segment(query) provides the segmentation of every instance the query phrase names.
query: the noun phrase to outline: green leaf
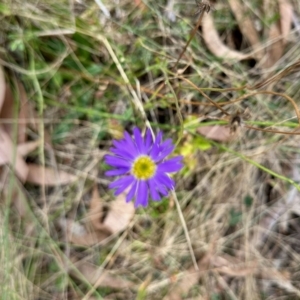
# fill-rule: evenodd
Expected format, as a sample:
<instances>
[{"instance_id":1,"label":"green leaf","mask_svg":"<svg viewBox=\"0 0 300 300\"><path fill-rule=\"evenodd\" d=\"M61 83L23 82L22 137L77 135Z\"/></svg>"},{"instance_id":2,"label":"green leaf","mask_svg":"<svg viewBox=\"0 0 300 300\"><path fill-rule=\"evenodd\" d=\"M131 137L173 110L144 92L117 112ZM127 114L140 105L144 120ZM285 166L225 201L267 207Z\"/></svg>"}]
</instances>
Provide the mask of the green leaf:
<instances>
[{"instance_id":1,"label":"green leaf","mask_svg":"<svg viewBox=\"0 0 300 300\"><path fill-rule=\"evenodd\" d=\"M253 202L253 198L251 196L247 195L244 199L244 202L247 207L251 207Z\"/></svg>"},{"instance_id":2,"label":"green leaf","mask_svg":"<svg viewBox=\"0 0 300 300\"><path fill-rule=\"evenodd\" d=\"M207 150L211 148L211 143L207 140L203 138L200 136L199 136L194 139L193 144L195 147L195 148L203 151Z\"/></svg>"},{"instance_id":3,"label":"green leaf","mask_svg":"<svg viewBox=\"0 0 300 300\"><path fill-rule=\"evenodd\" d=\"M19 39L17 39L15 40L11 42L10 42L9 46L10 50L14 52L15 51L22 51L20 52L24 51L25 47L23 40Z\"/></svg>"},{"instance_id":4,"label":"green leaf","mask_svg":"<svg viewBox=\"0 0 300 300\"><path fill-rule=\"evenodd\" d=\"M97 75L101 74L101 73L103 69L101 65L97 64L93 64L95 63L91 64L87 69L87 71L92 75Z\"/></svg>"},{"instance_id":5,"label":"green leaf","mask_svg":"<svg viewBox=\"0 0 300 300\"><path fill-rule=\"evenodd\" d=\"M230 214L230 218L229 222L230 226L234 226L238 224L241 221L242 217L242 213L239 211L235 211L235 209L231 209Z\"/></svg>"}]
</instances>

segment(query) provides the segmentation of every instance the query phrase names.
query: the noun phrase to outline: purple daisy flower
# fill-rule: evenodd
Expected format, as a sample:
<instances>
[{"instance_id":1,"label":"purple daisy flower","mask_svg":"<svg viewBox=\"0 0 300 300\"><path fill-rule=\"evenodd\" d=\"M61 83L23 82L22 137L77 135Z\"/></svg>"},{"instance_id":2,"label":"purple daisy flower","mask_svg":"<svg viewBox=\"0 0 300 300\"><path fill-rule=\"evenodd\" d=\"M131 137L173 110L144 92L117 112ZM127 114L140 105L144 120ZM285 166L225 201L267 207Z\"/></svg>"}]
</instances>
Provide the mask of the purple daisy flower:
<instances>
[{"instance_id":1,"label":"purple daisy flower","mask_svg":"<svg viewBox=\"0 0 300 300\"><path fill-rule=\"evenodd\" d=\"M162 132L159 132L154 141L152 135L148 128L143 139L139 128L134 128L132 137L126 131L122 140L113 140L113 146L110 150L114 155L105 155L105 162L114 168L106 172L106 176L122 176L110 184L109 188L116 189L115 196L128 189L129 191L126 197L126 203L133 199L135 200L135 207L142 206L146 207L148 205L149 193L153 201L160 201L162 196L167 196L169 191L173 189L175 185L173 180L167 173L177 172L183 167L182 160L182 156L177 156L167 160L166 157L175 149L171 139L162 140Z\"/></svg>"}]
</instances>

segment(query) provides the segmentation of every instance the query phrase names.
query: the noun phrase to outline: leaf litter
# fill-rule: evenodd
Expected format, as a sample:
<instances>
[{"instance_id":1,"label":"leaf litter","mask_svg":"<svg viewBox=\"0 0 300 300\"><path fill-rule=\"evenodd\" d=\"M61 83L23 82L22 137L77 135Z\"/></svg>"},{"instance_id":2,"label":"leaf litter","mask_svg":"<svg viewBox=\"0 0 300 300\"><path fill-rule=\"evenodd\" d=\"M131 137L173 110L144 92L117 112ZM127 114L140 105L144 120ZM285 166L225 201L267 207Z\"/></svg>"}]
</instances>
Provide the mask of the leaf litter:
<instances>
[{"instance_id":1,"label":"leaf litter","mask_svg":"<svg viewBox=\"0 0 300 300\"><path fill-rule=\"evenodd\" d=\"M18 125L18 140L19 144L14 144L9 136L13 133L13 127L8 123L0 127L0 164L3 165L9 163L14 169L21 181L42 186L50 186L63 185L74 183L78 178L77 176L69 173L40 165L31 163L26 163L23 157L25 157L42 145L40 140L32 141L27 141L26 127L30 118L27 104L28 102L23 86L17 82L21 108L18 117L20 121ZM106 216L102 223L103 209L101 200L96 185L93 190L92 197L90 204L90 209L86 217L85 226L68 219L64 221L60 221L61 226L66 225L67 236L72 243L82 246L91 246L103 241L111 236L119 233L127 228L134 214L135 209L132 203L125 203L125 195L121 195L113 201ZM102 286L120 289L127 287L132 287L132 283L116 277L106 270L99 272L99 268L97 268L91 264L84 261L75 265L91 284L97 283L97 287ZM2 94L0 100L1 108L0 115L2 120L13 120L13 97L10 88L6 88L4 75L1 68L0 77L0 85ZM20 194L21 190L17 186L13 192L13 202L20 216L25 216L27 209L24 200L27 200L25 196Z\"/></svg>"},{"instance_id":2,"label":"leaf litter","mask_svg":"<svg viewBox=\"0 0 300 300\"><path fill-rule=\"evenodd\" d=\"M122 289L131 288L135 285L131 282L115 275L112 273L114 273L112 269L112 271L104 270L92 264L85 261L79 261L74 263L74 265L78 270L85 278L88 282L94 286L94 288L102 287L106 287L116 289ZM75 271L74 274L76 274Z\"/></svg>"},{"instance_id":3,"label":"leaf litter","mask_svg":"<svg viewBox=\"0 0 300 300\"><path fill-rule=\"evenodd\" d=\"M97 186L95 185L92 192L89 211L88 211L84 220L84 225L69 219L67 221L61 220L60 224L64 229L67 233L67 239L72 243L78 246L82 246L87 247L108 242L110 237L126 229L129 225L134 215L135 210L133 202L127 203L125 201L126 196L124 193L119 195L111 204L109 210L103 220L102 219L104 215L103 204L98 192ZM87 260L75 261L74 265L84 278L95 288L102 287L108 287L116 289L122 289L131 288L135 287L134 283L116 276L112 271L105 270L94 265ZM72 272L73 276L78 277L77 272ZM64 225L68 226L64 228Z\"/></svg>"},{"instance_id":4,"label":"leaf litter","mask_svg":"<svg viewBox=\"0 0 300 300\"><path fill-rule=\"evenodd\" d=\"M206 289L212 294L204 294L208 300L211 295L221 297L227 294L228 290L244 295L248 279L257 278L257 282L268 281L270 290L275 285L281 287L283 291L299 295L299 291L293 286L292 274L284 269L285 264L293 267L298 261L292 256L297 253L293 249L289 252L273 237L284 239L276 230L276 226L286 231L291 221L284 219L286 209L299 214L298 197L293 197L294 189L291 193L290 201L291 207L285 203L279 206L280 219L274 214L276 222L267 219L270 214L261 215L261 209L265 207L256 202L265 200L261 190L265 185L264 178L257 184L257 172L243 162L235 163L229 153L223 153L223 161L218 160L212 151L203 154L202 162L195 161L196 168L207 171L204 175L200 172L194 183L195 186L188 195L184 195L181 204L185 208L184 212L195 248L205 254L203 259L198 260L200 273L188 267L186 250L182 243L178 224L170 224L177 218L170 210L166 214L166 218L157 218L158 222L152 224L154 235L144 241L142 235L138 236L138 247L132 246L125 260L120 264L112 264L114 269L110 271L101 269L95 258L97 251L102 253L103 245L116 238L118 233L130 228L134 210L120 197L124 206L120 207L116 204L118 199L111 201L110 210L106 213L107 195L105 201L100 198L98 187L94 186L89 208L78 222L63 213L59 220L66 225L61 227L67 232L67 241L84 248L82 253L75 247L66 246L66 253L71 249L71 255L80 253L85 257L82 261L74 260L74 263L90 283L96 287L131 288L133 282L119 280L122 276L115 276L119 271L118 267L127 269L144 282L149 273L152 282L145 288L153 299L160 299L164 288L171 286L167 296L171 299L182 299L196 286L201 292ZM38 171L32 182L43 187L49 184L57 192L62 184L79 182L73 175L39 165L25 162L26 166ZM258 60L252 52L249 54L229 48L211 23L206 31L205 25L201 28L205 34L205 40L211 52L218 56L223 55L233 60L242 60L253 57ZM291 24L281 16L285 15L280 12L281 17L273 33L268 33L262 47L264 52L271 51L270 60L276 63L281 60L285 47L275 41L282 39L288 40ZM163 266L153 268L148 262L149 256L155 255L161 251L156 242L164 232L170 232L170 243L172 250L163 255L161 259ZM15 151L20 158L25 157L40 146L40 142L27 141L26 130L27 123L23 127ZM198 132L209 138L222 142L230 142L230 128L223 126L203 128ZM227 226L228 207L232 207L241 212L243 225L238 223L234 229ZM241 206L242 198L248 189L252 193L253 201L247 211ZM241 145L242 150L250 152L258 161L276 163L248 148L247 145ZM136 231L131 231L127 241L133 245L137 244ZM210 249L213 234L217 236L217 247ZM278 258L276 251L291 256L287 259ZM252 236L258 238L261 242L247 244ZM270 205L267 211L276 212L276 206ZM215 30L215 37L211 38L208 34L209 30ZM10 135L10 130L6 130L11 143L16 140ZM248 36L248 42L255 47L254 39ZM286 192L284 188L275 186L282 194ZM225 255L226 250L232 252L233 257ZM258 230L264 231L264 235L255 235ZM49 182L43 177L47 172L49 176ZM216 276L224 281L215 283ZM91 263L90 256L91 252L95 263ZM233 186L238 187L237 194L233 190ZM61 174L65 181L58 180ZM24 113L24 120L30 117ZM242 20L236 17L237 21L241 24ZM252 216L251 222L245 218ZM64 194L59 197L65 201ZM126 216L122 219L123 209ZM84 194L77 197L82 200ZM277 223L284 220L284 225ZM205 286L208 280L210 285ZM268 253L263 252L268 248ZM246 181L248 188L244 186ZM177 270L187 270L183 272Z\"/></svg>"},{"instance_id":5,"label":"leaf litter","mask_svg":"<svg viewBox=\"0 0 300 300\"><path fill-rule=\"evenodd\" d=\"M117 196L115 200L111 202L107 212L104 218L104 208L102 200L99 195L97 186L94 186L92 193L89 209L84 219L84 225L69 219L67 222L67 228L66 228L70 242L83 246L89 246L104 242L106 240L111 236L119 233L125 230L129 225L135 213L134 205L132 202L128 203L125 202L126 195L124 193ZM64 223L62 220L61 225Z\"/></svg>"},{"instance_id":6,"label":"leaf litter","mask_svg":"<svg viewBox=\"0 0 300 300\"><path fill-rule=\"evenodd\" d=\"M77 176L63 171L61 170L57 170L40 165L29 163L27 164L28 172L26 182L33 184L42 185L42 186L61 185L69 184L74 182L79 179L78 178Z\"/></svg>"},{"instance_id":7,"label":"leaf litter","mask_svg":"<svg viewBox=\"0 0 300 300\"><path fill-rule=\"evenodd\" d=\"M14 145L14 144L4 129L0 127L0 164L10 164L10 165L15 171L21 181L25 182L27 178L29 170L27 165L24 160L18 153Z\"/></svg>"},{"instance_id":8,"label":"leaf litter","mask_svg":"<svg viewBox=\"0 0 300 300\"><path fill-rule=\"evenodd\" d=\"M209 14L205 14L203 18L202 26L203 34L203 38L209 50L215 55L224 59L235 60L240 61L238 60L243 60L251 58L251 54L242 53L229 48L222 42L216 29L214 25L214 21L212 16Z\"/></svg>"},{"instance_id":9,"label":"leaf litter","mask_svg":"<svg viewBox=\"0 0 300 300\"><path fill-rule=\"evenodd\" d=\"M291 30L293 14L293 8L290 1L278 0L278 1L264 2L265 6L265 16L271 16L278 11L279 15L279 20L271 24L270 28L264 28L267 39L263 42L261 37L258 32L255 25L255 17L251 17L251 13L247 7L243 4L241 0L230 0L229 5L235 17L241 32L250 45L251 50L249 53L245 53L232 49L223 43L214 25L214 20L212 16L208 14L204 17L202 24L203 38L209 50L215 55L224 59L243 60L253 58L264 68L270 68L283 56L287 40Z\"/></svg>"}]
</instances>

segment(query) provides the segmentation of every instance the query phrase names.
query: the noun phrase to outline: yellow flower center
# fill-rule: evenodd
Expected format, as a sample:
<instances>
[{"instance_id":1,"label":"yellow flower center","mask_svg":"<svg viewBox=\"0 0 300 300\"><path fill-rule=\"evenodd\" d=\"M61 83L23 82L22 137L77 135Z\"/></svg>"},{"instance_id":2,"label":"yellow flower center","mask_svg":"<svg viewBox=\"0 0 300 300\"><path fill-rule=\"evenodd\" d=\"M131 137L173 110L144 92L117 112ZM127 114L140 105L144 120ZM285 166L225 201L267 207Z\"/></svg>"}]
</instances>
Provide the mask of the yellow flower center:
<instances>
[{"instance_id":1,"label":"yellow flower center","mask_svg":"<svg viewBox=\"0 0 300 300\"><path fill-rule=\"evenodd\" d=\"M137 158L133 164L132 169L132 173L137 179L142 180L146 180L152 177L155 173L156 169L156 165L154 161L148 156L141 156Z\"/></svg>"}]
</instances>

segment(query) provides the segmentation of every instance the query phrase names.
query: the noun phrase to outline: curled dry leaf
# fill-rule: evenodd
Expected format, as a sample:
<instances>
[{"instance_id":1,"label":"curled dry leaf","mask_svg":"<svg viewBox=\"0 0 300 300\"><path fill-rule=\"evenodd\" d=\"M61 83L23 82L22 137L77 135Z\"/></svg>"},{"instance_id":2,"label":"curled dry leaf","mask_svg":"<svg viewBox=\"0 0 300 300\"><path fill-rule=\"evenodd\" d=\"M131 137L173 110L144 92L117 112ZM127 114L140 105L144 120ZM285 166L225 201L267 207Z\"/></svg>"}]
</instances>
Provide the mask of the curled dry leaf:
<instances>
[{"instance_id":1,"label":"curled dry leaf","mask_svg":"<svg viewBox=\"0 0 300 300\"><path fill-rule=\"evenodd\" d=\"M208 13L203 19L202 25L203 31L203 37L206 44L210 51L217 56L224 58L231 59L241 60L253 57L260 62L262 67L269 68L273 66L282 56L284 52L287 37L291 30L293 13L293 8L289 0L267 1L264 2L265 10L269 16L265 17L271 17L271 13L275 13L272 8L279 10L280 19L277 23L272 24L267 35L268 36L267 43L269 44L264 50L260 50L261 45L259 36L252 19L248 16L244 6L241 0L229 0L230 7L238 23L240 30L251 46L253 50L250 54L245 54L231 49L223 44L214 26L213 18Z\"/></svg>"},{"instance_id":2,"label":"curled dry leaf","mask_svg":"<svg viewBox=\"0 0 300 300\"><path fill-rule=\"evenodd\" d=\"M102 201L98 192L97 186L95 186L93 190L89 213L88 212L87 219L91 224L94 230L104 230L110 232L111 234L115 234L126 229L132 218L134 214L134 206L132 202L126 204L125 198L125 194L121 194L112 202L106 217L102 223L103 209Z\"/></svg>"},{"instance_id":3,"label":"curled dry leaf","mask_svg":"<svg viewBox=\"0 0 300 300\"><path fill-rule=\"evenodd\" d=\"M90 228L87 228L83 225L73 220L68 219L66 220L61 220L60 225L64 230L65 231L67 236L67 240L76 245L81 246L87 247L90 246L97 244L103 241L109 237L111 233L104 228L101 230L96 230L96 231Z\"/></svg>"},{"instance_id":4,"label":"curled dry leaf","mask_svg":"<svg viewBox=\"0 0 300 300\"><path fill-rule=\"evenodd\" d=\"M102 201L98 193L97 185L93 190L89 211L85 219L85 226L75 222L72 220L67 220L67 222L61 222L62 227L67 226L66 231L68 236L68 240L73 243L82 246L90 246L102 242L110 236L126 229L134 215L134 206L132 202L128 203L125 202L125 194L121 194L112 203L106 217L102 223L103 209Z\"/></svg>"},{"instance_id":5,"label":"curled dry leaf","mask_svg":"<svg viewBox=\"0 0 300 300\"><path fill-rule=\"evenodd\" d=\"M17 151L14 144L6 132L1 126L0 128L0 165L9 163L14 170L21 181L25 181L29 172L28 167L25 162L21 156Z\"/></svg>"},{"instance_id":6,"label":"curled dry leaf","mask_svg":"<svg viewBox=\"0 0 300 300\"><path fill-rule=\"evenodd\" d=\"M166 300L179 300L183 299L182 296L183 294L187 294L194 285L198 283L199 279L203 274L209 267L209 263L211 256L211 254L207 253L202 259L198 261L198 266L199 270L197 271L196 272L194 267L192 267L186 271L184 276L181 277L182 279L175 283L171 290L170 288L170 293L163 299Z\"/></svg>"},{"instance_id":7,"label":"curled dry leaf","mask_svg":"<svg viewBox=\"0 0 300 300\"><path fill-rule=\"evenodd\" d=\"M290 33L292 27L293 15L293 7L289 0L279 0L280 21L281 32L284 39L284 42L286 42L286 39Z\"/></svg>"},{"instance_id":8,"label":"curled dry leaf","mask_svg":"<svg viewBox=\"0 0 300 300\"><path fill-rule=\"evenodd\" d=\"M271 67L283 56L286 43L286 39L290 32L292 24L293 8L289 0L278 0L278 4L280 19L278 22L272 24L269 31L268 36L268 40L271 44L267 47L265 59L262 63L263 67L267 68Z\"/></svg>"},{"instance_id":9,"label":"curled dry leaf","mask_svg":"<svg viewBox=\"0 0 300 300\"><path fill-rule=\"evenodd\" d=\"M9 163L14 169L16 173L23 182L26 180L28 173L28 167L22 157L26 156L37 148L41 141L37 141L20 144L18 145L15 151L15 146L11 140L8 135L4 130L0 128L0 165ZM14 154L16 150L16 154L15 163L14 162Z\"/></svg>"},{"instance_id":10,"label":"curled dry leaf","mask_svg":"<svg viewBox=\"0 0 300 300\"><path fill-rule=\"evenodd\" d=\"M279 26L279 24L273 24L270 29L269 34L269 40L271 43L271 45L267 47L267 51L266 54L265 59L262 64L264 68L269 68L271 67L281 58L284 51L284 46L283 42L281 38L281 34Z\"/></svg>"},{"instance_id":11,"label":"curled dry leaf","mask_svg":"<svg viewBox=\"0 0 300 300\"><path fill-rule=\"evenodd\" d=\"M227 142L231 140L232 139L232 135L229 127L216 125L214 126L207 126L199 127L197 130L197 132L209 139L221 142Z\"/></svg>"},{"instance_id":12,"label":"curled dry leaf","mask_svg":"<svg viewBox=\"0 0 300 300\"><path fill-rule=\"evenodd\" d=\"M9 86L7 85L6 84L5 91L5 95L2 104L0 112L0 119L2 120L6 120L9 122L3 124L2 126L9 136L12 136L13 131L13 127L11 122L8 121L15 119L14 118L14 103L13 94Z\"/></svg>"},{"instance_id":13,"label":"curled dry leaf","mask_svg":"<svg viewBox=\"0 0 300 300\"><path fill-rule=\"evenodd\" d=\"M39 165L33 164L27 164L28 170L28 175L26 181L33 184L42 185L53 185L68 184L73 182L77 180L78 179L75 175L67 173L63 171L57 170Z\"/></svg>"},{"instance_id":14,"label":"curled dry leaf","mask_svg":"<svg viewBox=\"0 0 300 300\"><path fill-rule=\"evenodd\" d=\"M214 25L213 17L209 14L204 14L202 24L203 38L209 50L215 55L224 59L241 60L247 59L251 57L251 54L245 54L231 49L224 45L224 44L221 40L217 31Z\"/></svg>"},{"instance_id":15,"label":"curled dry leaf","mask_svg":"<svg viewBox=\"0 0 300 300\"><path fill-rule=\"evenodd\" d=\"M18 128L18 142L22 143L26 141L26 130L28 114L28 102L26 93L24 88L21 83L17 82L16 85L15 96L13 93L9 85L6 85L5 84L5 80L0 86L5 85L5 96L2 102L0 101L0 120L6 120L6 122L2 125L4 129L10 137L13 134L14 126L11 120L15 120L15 103L18 103L19 109L17 124ZM14 96L18 97L15 100Z\"/></svg>"},{"instance_id":16,"label":"curled dry leaf","mask_svg":"<svg viewBox=\"0 0 300 300\"><path fill-rule=\"evenodd\" d=\"M4 75L3 69L0 65L0 112L2 107L2 106L4 102L6 90L5 76Z\"/></svg>"},{"instance_id":17,"label":"curled dry leaf","mask_svg":"<svg viewBox=\"0 0 300 300\"><path fill-rule=\"evenodd\" d=\"M96 230L102 230L104 226L102 222L103 211L103 207L101 198L100 198L97 185L95 185L92 192L92 196L90 204L90 208L87 217L88 221L91 223L92 227Z\"/></svg>"},{"instance_id":18,"label":"curled dry leaf","mask_svg":"<svg viewBox=\"0 0 300 300\"><path fill-rule=\"evenodd\" d=\"M263 52L262 51L258 51L257 48L259 48L260 44L259 36L257 32L253 23L253 21L247 13L244 8L245 7L240 0L229 0L229 4L232 11L238 23L239 27L241 31L252 47L253 51L254 49L253 55L256 59L260 60L263 56Z\"/></svg>"},{"instance_id":19,"label":"curled dry leaf","mask_svg":"<svg viewBox=\"0 0 300 300\"><path fill-rule=\"evenodd\" d=\"M123 193L117 197L115 201L113 201L110 207L110 209L103 223L111 232L113 234L119 233L121 231L125 230L128 226L130 222L134 215L135 210L133 202L126 203L125 198L126 200L126 195L127 194Z\"/></svg>"},{"instance_id":20,"label":"curled dry leaf","mask_svg":"<svg viewBox=\"0 0 300 300\"><path fill-rule=\"evenodd\" d=\"M29 142L19 144L17 147L17 150L18 154L22 156L22 157L26 156L37 148L41 143L41 141L39 140L35 141Z\"/></svg>"}]
</instances>

